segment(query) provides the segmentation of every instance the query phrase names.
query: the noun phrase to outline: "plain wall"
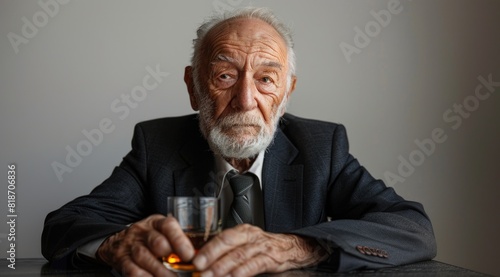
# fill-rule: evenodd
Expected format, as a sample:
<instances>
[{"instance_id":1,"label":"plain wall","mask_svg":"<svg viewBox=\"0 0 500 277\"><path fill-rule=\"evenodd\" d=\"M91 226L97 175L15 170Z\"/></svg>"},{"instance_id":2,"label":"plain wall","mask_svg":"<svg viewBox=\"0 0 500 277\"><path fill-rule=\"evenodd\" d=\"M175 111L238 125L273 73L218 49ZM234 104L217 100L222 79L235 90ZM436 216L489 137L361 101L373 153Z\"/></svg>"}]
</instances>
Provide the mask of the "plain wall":
<instances>
[{"instance_id":1,"label":"plain wall","mask_svg":"<svg viewBox=\"0 0 500 277\"><path fill-rule=\"evenodd\" d=\"M377 178L383 179L404 197L423 203L433 222L438 243L437 260L499 276L500 224L498 218L500 163L500 84L480 88L480 76L500 83L500 2L483 0L401 1L398 6L396 1L268 1L251 0L253 6L268 6L293 28L298 65L298 84L288 111L296 115L341 123L347 127L352 153ZM183 81L184 67L189 63L196 26L213 10L249 5L249 0L187 1L71 1L44 9L40 3L56 3L48 0L34 1L0 0L0 164L3 168L0 207L7 222L7 165L13 163L17 165L16 212L16 258L40 257L40 237L45 216L73 198L87 193L106 178L129 150L133 127L140 120L192 113ZM9 231L8 224L0 224L0 257L7 257ZM147 80L158 85L142 94L139 87L150 71L158 69L166 74ZM107 123L101 140L95 135L93 143L83 134L97 128ZM53 168L55 164L67 166L67 171L58 178ZM79 150L87 156L65 160L69 152ZM131 94L137 98L127 105L122 101ZM387 16L388 5L392 10L390 21ZM348 56L341 48L353 51Z\"/></svg>"}]
</instances>

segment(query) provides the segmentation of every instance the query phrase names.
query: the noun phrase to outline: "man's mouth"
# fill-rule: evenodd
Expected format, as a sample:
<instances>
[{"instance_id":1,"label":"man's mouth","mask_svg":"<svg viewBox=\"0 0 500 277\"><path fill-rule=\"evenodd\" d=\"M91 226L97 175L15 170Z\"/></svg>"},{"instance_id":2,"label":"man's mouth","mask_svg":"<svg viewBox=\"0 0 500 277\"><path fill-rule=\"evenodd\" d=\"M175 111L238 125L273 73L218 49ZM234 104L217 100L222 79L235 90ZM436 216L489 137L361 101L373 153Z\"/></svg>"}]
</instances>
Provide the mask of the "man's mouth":
<instances>
[{"instance_id":1,"label":"man's mouth","mask_svg":"<svg viewBox=\"0 0 500 277\"><path fill-rule=\"evenodd\" d=\"M223 127L224 130L229 131L246 130L251 129L256 130L260 129L260 126L255 124L234 124L232 125L227 125Z\"/></svg>"}]
</instances>

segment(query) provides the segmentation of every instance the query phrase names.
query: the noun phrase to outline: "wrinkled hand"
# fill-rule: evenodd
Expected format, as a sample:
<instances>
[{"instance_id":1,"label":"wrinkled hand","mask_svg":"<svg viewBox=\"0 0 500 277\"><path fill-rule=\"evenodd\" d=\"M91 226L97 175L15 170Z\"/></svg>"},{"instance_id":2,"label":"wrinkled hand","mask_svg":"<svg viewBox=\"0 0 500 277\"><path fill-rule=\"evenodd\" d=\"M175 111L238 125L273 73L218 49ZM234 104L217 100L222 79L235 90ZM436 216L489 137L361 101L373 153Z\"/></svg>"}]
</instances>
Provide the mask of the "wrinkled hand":
<instances>
[{"instance_id":1,"label":"wrinkled hand","mask_svg":"<svg viewBox=\"0 0 500 277\"><path fill-rule=\"evenodd\" d=\"M126 276L177 276L166 268L158 258L174 252L183 260L188 261L192 259L195 253L192 244L179 225L176 219L171 216L166 217L162 215L153 215L134 224L128 228L111 236L105 240L98 250L96 255L98 259L112 267Z\"/></svg>"},{"instance_id":2,"label":"wrinkled hand","mask_svg":"<svg viewBox=\"0 0 500 277\"><path fill-rule=\"evenodd\" d=\"M251 276L265 272L281 272L291 269L314 265L327 258L325 250L312 240L293 235L279 234L268 233L257 227L246 224L242 224L230 229L225 230L206 244L198 253L193 261L196 268L202 271L202 276Z\"/></svg>"}]
</instances>

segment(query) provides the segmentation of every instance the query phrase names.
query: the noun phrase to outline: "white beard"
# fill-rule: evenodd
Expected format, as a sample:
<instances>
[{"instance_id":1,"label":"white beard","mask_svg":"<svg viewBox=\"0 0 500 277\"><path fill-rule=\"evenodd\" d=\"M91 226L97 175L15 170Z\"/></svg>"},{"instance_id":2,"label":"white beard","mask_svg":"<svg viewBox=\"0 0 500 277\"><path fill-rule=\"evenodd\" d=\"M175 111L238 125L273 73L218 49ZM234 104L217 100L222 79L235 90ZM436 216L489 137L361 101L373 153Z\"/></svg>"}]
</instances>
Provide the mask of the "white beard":
<instances>
[{"instance_id":1,"label":"white beard","mask_svg":"<svg viewBox=\"0 0 500 277\"><path fill-rule=\"evenodd\" d=\"M209 132L208 141L217 152L224 157L240 159L253 157L268 147L273 140L275 129L274 123L269 129L266 125L262 118L258 116L249 116L244 113L239 113L227 116L217 123ZM258 129L258 134L246 134L246 130L242 130L241 134L235 134L234 131L227 131L233 128L239 128L235 126L246 124L253 126L244 128L254 128ZM233 132L233 134L229 134L226 132Z\"/></svg>"},{"instance_id":2,"label":"white beard","mask_svg":"<svg viewBox=\"0 0 500 277\"><path fill-rule=\"evenodd\" d=\"M200 93L198 96L200 107L199 119L201 132L207 140L213 152L227 158L243 159L255 157L258 154L266 149L273 141L276 130L281 116L284 112L288 101L287 97L284 97L278 108L276 108L269 124L266 123L261 116L252 115L244 112L229 115L216 122L213 121L214 102L208 97L206 93ZM250 125L253 127L245 127L240 134L234 134L234 128L240 128L242 125ZM251 134L246 131L247 128L253 128L258 130L256 134Z\"/></svg>"}]
</instances>

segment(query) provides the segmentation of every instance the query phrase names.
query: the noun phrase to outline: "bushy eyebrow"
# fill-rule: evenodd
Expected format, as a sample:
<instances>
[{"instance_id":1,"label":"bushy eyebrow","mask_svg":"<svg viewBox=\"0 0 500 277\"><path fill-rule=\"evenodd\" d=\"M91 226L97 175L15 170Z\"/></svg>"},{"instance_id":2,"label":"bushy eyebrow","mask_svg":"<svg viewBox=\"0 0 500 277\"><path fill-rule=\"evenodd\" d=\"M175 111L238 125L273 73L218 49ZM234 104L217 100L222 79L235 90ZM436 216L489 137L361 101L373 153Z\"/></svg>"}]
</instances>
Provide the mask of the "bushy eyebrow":
<instances>
[{"instance_id":1,"label":"bushy eyebrow","mask_svg":"<svg viewBox=\"0 0 500 277\"><path fill-rule=\"evenodd\" d=\"M212 60L211 64L214 64L220 61L225 62L227 62L233 64L237 64L237 60L234 60L236 59L230 57L223 54L220 54L216 56L214 60ZM280 70L281 70L283 66L278 62L272 61L265 61L260 64L262 66L278 68Z\"/></svg>"},{"instance_id":2,"label":"bushy eyebrow","mask_svg":"<svg viewBox=\"0 0 500 277\"><path fill-rule=\"evenodd\" d=\"M211 62L212 64L217 62L218 61L222 61L232 63L234 63L232 64L236 63L236 60L232 58L222 54L218 54L220 55L217 55L213 61Z\"/></svg>"}]
</instances>

